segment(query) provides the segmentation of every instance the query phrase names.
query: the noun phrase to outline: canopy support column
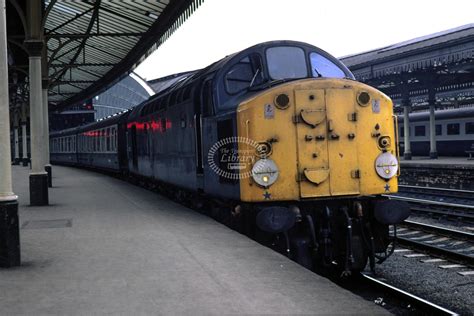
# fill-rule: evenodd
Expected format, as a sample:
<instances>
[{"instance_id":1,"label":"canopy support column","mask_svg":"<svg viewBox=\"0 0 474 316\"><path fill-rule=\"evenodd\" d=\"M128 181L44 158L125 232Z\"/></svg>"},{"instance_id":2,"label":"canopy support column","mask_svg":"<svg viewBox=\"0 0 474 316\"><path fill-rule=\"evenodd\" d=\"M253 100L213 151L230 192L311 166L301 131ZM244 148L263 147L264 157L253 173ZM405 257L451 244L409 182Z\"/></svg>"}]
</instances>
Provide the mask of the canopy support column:
<instances>
[{"instance_id":1,"label":"canopy support column","mask_svg":"<svg viewBox=\"0 0 474 316\"><path fill-rule=\"evenodd\" d=\"M48 96L48 89L47 78L46 80L46 84L43 78L43 88L42 92L43 100L43 133L44 149L44 153L45 171L47 172L48 180L48 187L52 187L52 167L50 163L50 157L49 134L49 119Z\"/></svg>"},{"instance_id":2,"label":"canopy support column","mask_svg":"<svg viewBox=\"0 0 474 316\"><path fill-rule=\"evenodd\" d=\"M18 217L18 197L13 193L12 186L12 181L10 135L9 95L8 80L8 66L7 62L8 58L7 47L5 0L0 0L0 267L6 267L19 266L20 264L19 222Z\"/></svg>"},{"instance_id":3,"label":"canopy support column","mask_svg":"<svg viewBox=\"0 0 474 316\"><path fill-rule=\"evenodd\" d=\"M435 111L436 102L435 95L435 89L430 87L429 92L429 99L428 101L430 108L430 159L437 159L438 157L436 142L436 132Z\"/></svg>"},{"instance_id":4,"label":"canopy support column","mask_svg":"<svg viewBox=\"0 0 474 316\"><path fill-rule=\"evenodd\" d=\"M14 131L14 159L13 163L14 165L18 165L20 160L19 155L19 140L18 136L19 134L18 129L17 122L15 122Z\"/></svg>"},{"instance_id":5,"label":"canopy support column","mask_svg":"<svg viewBox=\"0 0 474 316\"><path fill-rule=\"evenodd\" d=\"M21 120L22 138L22 162L23 166L27 167L29 162L28 153L28 144L27 125L27 121L26 116Z\"/></svg>"},{"instance_id":6,"label":"canopy support column","mask_svg":"<svg viewBox=\"0 0 474 316\"><path fill-rule=\"evenodd\" d=\"M404 104L404 159L407 160L411 160L412 156L411 152L410 139L410 135L409 130L410 132L409 119L409 105Z\"/></svg>"},{"instance_id":7,"label":"canopy support column","mask_svg":"<svg viewBox=\"0 0 474 316\"><path fill-rule=\"evenodd\" d=\"M27 5L28 27L27 36L24 44L29 54L30 115L30 130L31 148L32 170L30 174L30 204L36 206L48 205L49 201L48 192L48 176L44 168L45 164L44 157L45 156L43 147L44 135L42 81L42 56L44 45L43 38L42 15L43 9L42 7L43 1L39 0L28 0Z\"/></svg>"}]
</instances>

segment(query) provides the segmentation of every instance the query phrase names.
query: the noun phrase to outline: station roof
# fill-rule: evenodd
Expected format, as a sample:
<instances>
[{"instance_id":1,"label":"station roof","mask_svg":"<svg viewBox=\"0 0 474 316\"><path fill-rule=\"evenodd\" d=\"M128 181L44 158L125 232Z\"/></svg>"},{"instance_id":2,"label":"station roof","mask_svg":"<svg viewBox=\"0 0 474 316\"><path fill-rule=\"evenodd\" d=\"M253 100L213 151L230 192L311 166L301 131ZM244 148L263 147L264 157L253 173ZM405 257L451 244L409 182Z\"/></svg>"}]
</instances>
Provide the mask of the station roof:
<instances>
[{"instance_id":1,"label":"station roof","mask_svg":"<svg viewBox=\"0 0 474 316\"><path fill-rule=\"evenodd\" d=\"M101 0L78 1L58 0L43 0L44 12L44 38L47 45L47 60L49 79L49 96L50 108L59 110L79 103L98 94L122 79L127 75L152 52L168 39L175 30L198 8L204 0L111 1ZM21 53L17 50L23 43L27 27L25 2L12 0L7 3L7 14L17 14L19 19L10 19L8 26L9 51L12 58L10 68L18 70L22 67L26 77L28 61L25 48Z\"/></svg>"},{"instance_id":2,"label":"station roof","mask_svg":"<svg viewBox=\"0 0 474 316\"><path fill-rule=\"evenodd\" d=\"M352 55L346 56L340 58L343 63L352 70L372 64L376 64L381 62L385 62L389 60L398 59L404 56L412 54L417 54L425 50L431 50L436 49L441 46L450 45L461 42L469 41L473 41L474 37L474 23L473 23L436 33L412 39L373 50Z\"/></svg>"}]
</instances>

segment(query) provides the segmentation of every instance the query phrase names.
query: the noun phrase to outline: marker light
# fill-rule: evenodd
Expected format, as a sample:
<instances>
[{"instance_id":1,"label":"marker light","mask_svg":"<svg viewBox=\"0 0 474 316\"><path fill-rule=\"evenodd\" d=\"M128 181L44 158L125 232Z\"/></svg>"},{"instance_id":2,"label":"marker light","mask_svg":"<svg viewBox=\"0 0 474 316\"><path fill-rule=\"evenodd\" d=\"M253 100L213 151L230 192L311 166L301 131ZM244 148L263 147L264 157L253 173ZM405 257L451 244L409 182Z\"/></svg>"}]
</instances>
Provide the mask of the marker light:
<instances>
[{"instance_id":1,"label":"marker light","mask_svg":"<svg viewBox=\"0 0 474 316\"><path fill-rule=\"evenodd\" d=\"M252 177L255 182L261 186L266 187L270 186L276 181L278 177L279 171L274 161L270 159L259 159L254 165L252 169Z\"/></svg>"},{"instance_id":2,"label":"marker light","mask_svg":"<svg viewBox=\"0 0 474 316\"><path fill-rule=\"evenodd\" d=\"M393 177L397 174L398 168L398 161L396 157L390 153L386 152L381 154L376 158L375 164L375 168L377 173L381 178L385 179L389 179Z\"/></svg>"}]
</instances>

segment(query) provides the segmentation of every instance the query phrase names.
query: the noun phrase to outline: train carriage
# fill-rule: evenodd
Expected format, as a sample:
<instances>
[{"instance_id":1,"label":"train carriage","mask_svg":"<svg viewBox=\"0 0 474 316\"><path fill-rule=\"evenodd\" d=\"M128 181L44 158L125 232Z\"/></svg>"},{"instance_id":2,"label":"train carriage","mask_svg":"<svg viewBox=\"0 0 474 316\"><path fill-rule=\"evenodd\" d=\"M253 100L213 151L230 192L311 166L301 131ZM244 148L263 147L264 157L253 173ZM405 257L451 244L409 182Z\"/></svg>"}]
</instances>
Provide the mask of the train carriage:
<instances>
[{"instance_id":1,"label":"train carriage","mask_svg":"<svg viewBox=\"0 0 474 316\"><path fill-rule=\"evenodd\" d=\"M466 156L466 152L474 150L474 108L459 108L453 109L436 110L435 114L435 132L437 152L439 156ZM418 156L430 156L430 123L429 112L417 112L409 114L409 131L411 150L412 154ZM404 127L403 116L399 116L398 120L399 122L401 152L403 153L404 149Z\"/></svg>"},{"instance_id":2,"label":"train carriage","mask_svg":"<svg viewBox=\"0 0 474 316\"><path fill-rule=\"evenodd\" d=\"M50 135L50 161L53 163L57 163L69 165L74 165L78 163L77 157L76 144L77 136L76 132L76 128L53 132Z\"/></svg>"}]
</instances>

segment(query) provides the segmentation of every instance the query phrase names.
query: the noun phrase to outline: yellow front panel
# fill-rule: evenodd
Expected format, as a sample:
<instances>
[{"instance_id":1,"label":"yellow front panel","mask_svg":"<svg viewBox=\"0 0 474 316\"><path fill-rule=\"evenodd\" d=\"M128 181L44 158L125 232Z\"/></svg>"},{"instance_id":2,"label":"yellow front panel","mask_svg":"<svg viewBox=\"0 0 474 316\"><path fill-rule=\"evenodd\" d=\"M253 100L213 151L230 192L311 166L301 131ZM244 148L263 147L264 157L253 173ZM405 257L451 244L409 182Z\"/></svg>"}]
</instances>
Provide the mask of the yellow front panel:
<instances>
[{"instance_id":1,"label":"yellow front panel","mask_svg":"<svg viewBox=\"0 0 474 316\"><path fill-rule=\"evenodd\" d=\"M330 171L330 189L331 195L350 195L359 193L359 179L357 173L359 168L358 159L358 141L356 133L356 122L351 120L352 114L355 113L355 99L353 90L348 88L344 89L326 89L326 102L328 126L328 151Z\"/></svg>"},{"instance_id":2,"label":"yellow front panel","mask_svg":"<svg viewBox=\"0 0 474 316\"><path fill-rule=\"evenodd\" d=\"M392 143L386 150L396 156L396 150L392 104L391 100L381 92L364 84L349 80L337 79L306 79L285 84L268 90L240 104L237 111L238 136L248 138L260 142L272 141L273 152L269 158L274 160L279 170L279 179L268 188L259 187L250 177L240 180L241 200L246 201L290 201L333 196L352 195L370 195L397 192L397 177L386 181L377 175L375 169L375 159L384 151L378 145L378 141L381 136L389 137ZM287 108L281 109L275 106L275 97L282 93L286 94L290 100ZM356 100L360 92L367 92L370 96L370 102L362 105ZM239 143L239 150L248 150L244 145ZM250 164L241 174L251 171Z\"/></svg>"},{"instance_id":3,"label":"yellow front panel","mask_svg":"<svg viewBox=\"0 0 474 316\"><path fill-rule=\"evenodd\" d=\"M298 155L298 160L295 162L298 167L298 179L301 197L327 196L330 194L329 177L329 167L326 132L326 112L325 91L322 89L306 89L302 90L295 90L295 117L297 121L296 128L296 136Z\"/></svg>"},{"instance_id":4,"label":"yellow front panel","mask_svg":"<svg viewBox=\"0 0 474 316\"><path fill-rule=\"evenodd\" d=\"M296 152L295 131L292 123L293 112L292 108L294 103L292 90L288 87L278 87L267 93L263 94L240 105L238 109L237 118L238 136L253 140L257 142L265 142L274 139L276 141L272 143L273 152L270 158L274 160L277 164L280 172L278 180L267 190L259 186L250 178L245 178L240 180L241 201L264 201L287 200L296 200L299 196L299 190L296 184ZM290 102L289 109L284 110L280 110L274 107L274 98L281 93L286 93L290 98ZM274 116L265 115L268 104L272 106ZM240 170L241 175L251 170L251 166L247 166L247 169ZM253 149L248 147L243 148L243 144L239 143L239 150Z\"/></svg>"},{"instance_id":5,"label":"yellow front panel","mask_svg":"<svg viewBox=\"0 0 474 316\"><path fill-rule=\"evenodd\" d=\"M382 152L378 147L377 143L378 139L377 134L390 136L392 143L388 150L393 156L397 154L396 150L393 115L392 101L385 95L373 88L358 83L355 87L355 92L366 91L371 95L371 100L367 106L361 106L357 105L358 112L357 117L357 140L361 145L359 152L360 186L361 195L365 195L383 193L392 193L398 191L398 182L396 177L386 181L380 178L375 171L375 160Z\"/></svg>"}]
</instances>

